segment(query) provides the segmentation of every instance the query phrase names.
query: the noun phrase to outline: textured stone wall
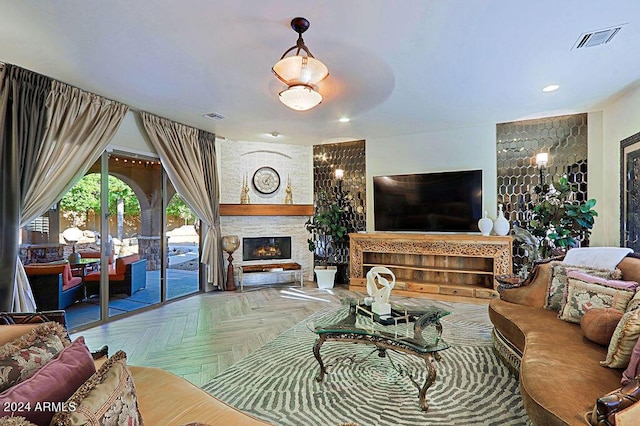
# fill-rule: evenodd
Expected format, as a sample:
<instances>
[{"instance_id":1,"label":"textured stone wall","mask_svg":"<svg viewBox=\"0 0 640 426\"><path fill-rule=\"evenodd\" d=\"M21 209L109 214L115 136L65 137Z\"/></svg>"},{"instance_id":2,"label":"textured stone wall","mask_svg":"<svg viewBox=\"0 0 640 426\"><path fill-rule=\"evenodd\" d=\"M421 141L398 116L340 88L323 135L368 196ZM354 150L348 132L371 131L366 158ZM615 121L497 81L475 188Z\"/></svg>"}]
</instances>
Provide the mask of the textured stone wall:
<instances>
[{"instance_id":1,"label":"textured stone wall","mask_svg":"<svg viewBox=\"0 0 640 426\"><path fill-rule=\"evenodd\" d=\"M251 204L283 204L287 182L290 177L294 204L313 204L312 147L271 143L225 140L217 140L217 152L219 164L221 204L239 204L240 196L244 177L248 178ZM292 236L292 259L272 262L298 262L303 268L305 279L313 280L313 256L308 250L307 239L309 235L303 225L309 217L303 216L222 216L221 221L222 235L238 235L241 239L245 237ZM273 167L281 177L281 186L274 194L267 196L260 194L253 188L251 181L254 171L263 166ZM276 282L277 275L269 276L261 274L246 274L244 283ZM234 253L234 265L242 264L241 248ZM259 264L266 261L248 261L243 264Z\"/></svg>"},{"instance_id":2,"label":"textured stone wall","mask_svg":"<svg viewBox=\"0 0 640 426\"><path fill-rule=\"evenodd\" d=\"M251 204L283 204L287 179L290 178L293 191L293 198L294 204L313 204L312 147L270 143L225 140L218 140L220 169L221 203L235 204L240 203L240 199L243 177L247 177L249 181L249 191ZM251 184L251 179L255 171L262 166L272 166L279 174L282 182L280 187L273 195L263 195L257 192Z\"/></svg>"},{"instance_id":3,"label":"textured stone wall","mask_svg":"<svg viewBox=\"0 0 640 426\"><path fill-rule=\"evenodd\" d=\"M312 256L308 249L307 239L308 235L303 226L308 217L294 216L226 216L221 218L221 226L223 235L238 235L241 239L247 237L284 236L292 236L292 249L291 260L278 260L268 261L262 260L242 262L242 244L233 256L235 265L245 264L245 265L265 263L279 263L296 262L303 266L305 279L313 280L312 263ZM245 277L245 283L254 280L256 276L248 273ZM267 280L271 277L259 277Z\"/></svg>"}]
</instances>

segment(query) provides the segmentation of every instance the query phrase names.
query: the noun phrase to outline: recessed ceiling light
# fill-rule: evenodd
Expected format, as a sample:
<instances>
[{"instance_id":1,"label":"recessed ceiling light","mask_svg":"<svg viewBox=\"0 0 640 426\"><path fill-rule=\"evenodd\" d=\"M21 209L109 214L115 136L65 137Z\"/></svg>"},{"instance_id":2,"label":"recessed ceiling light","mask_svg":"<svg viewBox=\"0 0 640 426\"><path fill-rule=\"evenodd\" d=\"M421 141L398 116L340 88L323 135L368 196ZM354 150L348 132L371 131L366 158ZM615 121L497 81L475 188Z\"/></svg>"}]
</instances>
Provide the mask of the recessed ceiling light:
<instances>
[{"instance_id":1,"label":"recessed ceiling light","mask_svg":"<svg viewBox=\"0 0 640 426\"><path fill-rule=\"evenodd\" d=\"M544 92L552 92L558 90L560 86L556 84L553 84L546 86L541 90Z\"/></svg>"},{"instance_id":2,"label":"recessed ceiling light","mask_svg":"<svg viewBox=\"0 0 640 426\"><path fill-rule=\"evenodd\" d=\"M339 122L344 123L350 122L350 118L346 117L341 117L339 120Z\"/></svg>"}]
</instances>

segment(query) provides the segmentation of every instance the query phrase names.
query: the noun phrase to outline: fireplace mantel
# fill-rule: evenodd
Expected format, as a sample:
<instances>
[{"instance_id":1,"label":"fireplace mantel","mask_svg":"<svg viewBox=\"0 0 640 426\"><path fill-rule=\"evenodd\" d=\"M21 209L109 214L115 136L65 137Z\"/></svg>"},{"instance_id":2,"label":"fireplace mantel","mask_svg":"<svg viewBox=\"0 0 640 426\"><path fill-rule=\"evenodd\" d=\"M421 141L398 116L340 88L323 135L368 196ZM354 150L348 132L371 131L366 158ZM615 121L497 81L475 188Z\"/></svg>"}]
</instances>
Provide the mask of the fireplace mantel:
<instances>
[{"instance_id":1,"label":"fireplace mantel","mask_svg":"<svg viewBox=\"0 0 640 426\"><path fill-rule=\"evenodd\" d=\"M223 216L309 216L313 215L313 204L220 204L220 215Z\"/></svg>"}]
</instances>

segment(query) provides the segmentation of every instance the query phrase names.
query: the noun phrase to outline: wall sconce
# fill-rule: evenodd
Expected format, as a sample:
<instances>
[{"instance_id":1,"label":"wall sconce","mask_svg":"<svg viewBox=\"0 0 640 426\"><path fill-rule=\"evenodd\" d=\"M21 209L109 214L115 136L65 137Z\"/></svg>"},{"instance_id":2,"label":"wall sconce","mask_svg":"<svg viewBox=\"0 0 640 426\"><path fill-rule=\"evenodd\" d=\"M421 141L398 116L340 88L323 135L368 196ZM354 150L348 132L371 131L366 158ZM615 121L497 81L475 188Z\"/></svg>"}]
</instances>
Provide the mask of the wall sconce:
<instances>
[{"instance_id":1,"label":"wall sconce","mask_svg":"<svg viewBox=\"0 0 640 426\"><path fill-rule=\"evenodd\" d=\"M341 181L343 179L344 173L344 171L345 170L337 168L339 169L335 169L335 176L337 180Z\"/></svg>"},{"instance_id":2,"label":"wall sconce","mask_svg":"<svg viewBox=\"0 0 640 426\"><path fill-rule=\"evenodd\" d=\"M539 169L543 169L547 167L546 166L548 162L548 153L538 153L536 156L536 164Z\"/></svg>"},{"instance_id":3,"label":"wall sconce","mask_svg":"<svg viewBox=\"0 0 640 426\"><path fill-rule=\"evenodd\" d=\"M538 170L539 168L540 180L540 185L544 185L544 181L543 170L547 168L546 167L548 163L548 153L538 153L536 156L536 163Z\"/></svg>"}]
</instances>

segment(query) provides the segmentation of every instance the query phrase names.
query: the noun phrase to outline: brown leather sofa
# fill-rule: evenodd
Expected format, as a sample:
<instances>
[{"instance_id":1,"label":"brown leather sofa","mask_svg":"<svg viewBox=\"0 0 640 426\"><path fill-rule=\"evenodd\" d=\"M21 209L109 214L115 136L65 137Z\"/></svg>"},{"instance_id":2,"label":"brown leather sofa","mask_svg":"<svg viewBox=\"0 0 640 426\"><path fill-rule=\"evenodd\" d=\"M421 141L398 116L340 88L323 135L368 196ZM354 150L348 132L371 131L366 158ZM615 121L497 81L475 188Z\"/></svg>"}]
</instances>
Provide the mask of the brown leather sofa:
<instances>
[{"instance_id":1,"label":"brown leather sofa","mask_svg":"<svg viewBox=\"0 0 640 426\"><path fill-rule=\"evenodd\" d=\"M492 300L489 306L489 315L494 327L494 345L498 354L519 372L520 388L525 408L534 425L587 425L586 414L592 411L598 399L621 387L622 370L600 366L599 362L605 360L608 348L586 340L579 324L570 323L557 318L558 313L544 308L548 283L552 273L551 263L538 265L523 287L501 289L501 298ZM624 280L640 282L640 259L626 257L618 265ZM640 403L634 403L624 414L640 420Z\"/></svg>"},{"instance_id":2,"label":"brown leather sofa","mask_svg":"<svg viewBox=\"0 0 640 426\"><path fill-rule=\"evenodd\" d=\"M228 405L182 378L171 373L156 368L135 366L128 366L134 381L138 406L145 425L181 425L194 424L249 426L270 425ZM43 321L56 321L65 324L65 317L63 311L40 314L0 313L0 345L9 342L25 333ZM97 369L105 361L106 356L95 361ZM54 382L50 386L57 386Z\"/></svg>"}]
</instances>

